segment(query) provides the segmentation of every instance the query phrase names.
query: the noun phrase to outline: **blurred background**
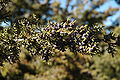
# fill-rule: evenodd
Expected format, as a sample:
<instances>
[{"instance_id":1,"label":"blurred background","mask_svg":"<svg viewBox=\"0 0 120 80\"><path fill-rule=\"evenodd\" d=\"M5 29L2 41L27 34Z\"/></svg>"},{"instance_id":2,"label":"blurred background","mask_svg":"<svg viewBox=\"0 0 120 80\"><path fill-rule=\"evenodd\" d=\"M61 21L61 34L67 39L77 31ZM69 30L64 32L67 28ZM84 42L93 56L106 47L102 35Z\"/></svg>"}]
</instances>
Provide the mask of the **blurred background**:
<instances>
[{"instance_id":1,"label":"blurred background","mask_svg":"<svg viewBox=\"0 0 120 80\"><path fill-rule=\"evenodd\" d=\"M46 24L47 21L57 21L55 22L63 21L69 18L74 19L72 20L77 20L77 21L79 25L84 24L89 24L100 23L105 25L107 29L111 30L112 29L115 27L118 27L120 24L120 0L5 0L6 3L4 4L1 3L0 5L4 7L0 7L0 25L3 26L7 26L12 25L10 24L16 20L16 19L24 17L28 18L31 14L36 14L39 19L41 19L41 24ZM3 21L4 19L4 23Z\"/></svg>"}]
</instances>

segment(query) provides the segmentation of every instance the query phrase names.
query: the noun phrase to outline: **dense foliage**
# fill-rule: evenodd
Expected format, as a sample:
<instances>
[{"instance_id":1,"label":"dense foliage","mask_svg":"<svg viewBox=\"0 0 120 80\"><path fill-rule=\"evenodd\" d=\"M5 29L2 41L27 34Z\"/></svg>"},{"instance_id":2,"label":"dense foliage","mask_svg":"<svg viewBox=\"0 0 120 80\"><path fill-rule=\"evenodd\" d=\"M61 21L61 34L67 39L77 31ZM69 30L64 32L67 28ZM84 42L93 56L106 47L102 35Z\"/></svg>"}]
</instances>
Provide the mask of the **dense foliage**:
<instances>
[{"instance_id":1,"label":"dense foliage","mask_svg":"<svg viewBox=\"0 0 120 80\"><path fill-rule=\"evenodd\" d=\"M119 60L120 54L120 29L119 16L115 21L111 22L111 25L106 26L105 21L111 16L115 15L119 10L119 8L112 8L112 7L107 10L101 12L99 9L102 5L110 0L76 0L76 3L72 4L75 0L66 0L66 3L64 7L62 7L60 1L44 0L0 0L0 80L119 80L120 78L120 58ZM112 0L119 5L119 0ZM2 25L7 23L7 26Z\"/></svg>"},{"instance_id":2,"label":"dense foliage","mask_svg":"<svg viewBox=\"0 0 120 80\"><path fill-rule=\"evenodd\" d=\"M95 80L119 80L120 78L120 73L119 75L120 71L120 66L119 68L120 62L120 58L119 60L120 55L116 55L115 57L111 57L111 56L107 54L101 57L98 56L93 58L94 62L94 65L91 66L92 73L91 71L92 75L94 75Z\"/></svg>"},{"instance_id":3,"label":"dense foliage","mask_svg":"<svg viewBox=\"0 0 120 80\"><path fill-rule=\"evenodd\" d=\"M4 66L0 67L1 72L0 75L0 79L3 80L39 80L51 80L49 79L56 80L111 80L119 80L120 76L120 66L119 68L120 62L120 58L119 60L120 55L118 55L114 56L114 58L110 55L108 54L101 56L94 57L90 58L90 56L80 55L82 54L73 55L75 54L69 51L61 52L57 50L55 52L56 54L57 55L52 58L47 63L44 61L38 56L34 57L30 55L28 51L22 48L22 52L20 54L19 61L16 61L18 62L12 64L4 62Z\"/></svg>"},{"instance_id":4,"label":"dense foliage","mask_svg":"<svg viewBox=\"0 0 120 80\"><path fill-rule=\"evenodd\" d=\"M91 73L88 71L82 71L86 68L82 65L85 65L86 62L90 60L86 60L83 56L80 55L74 56L74 53L68 52L70 51L64 52L65 53L56 50L57 55L54 57L47 63L40 59L38 55L38 57L34 57L30 56L28 52L25 50L24 49L20 56L20 61L16 63L12 64L8 63L4 63L4 67L1 67L1 79L6 80L6 79L9 80L34 80L32 79L37 80L45 80L43 79L48 80L50 79L55 80L74 80L72 79L77 80L79 79L84 80L91 80L92 78ZM9 64L9 68L8 66Z\"/></svg>"},{"instance_id":5,"label":"dense foliage","mask_svg":"<svg viewBox=\"0 0 120 80\"><path fill-rule=\"evenodd\" d=\"M21 52L20 48L23 47L28 50L28 52L32 55L41 55L44 60L48 60L53 54L54 56L54 50L57 49L64 52L67 48L68 49L72 52L76 53L89 54L89 55L100 54L102 47L99 45L103 43L106 44L106 51L109 53L115 54L113 53L117 50L114 49L115 46L119 46L119 37L115 37L112 33L108 34L106 34L103 32L102 31L102 27L104 26L96 25L90 26L86 25L82 26L77 26L74 21L70 22L69 20L65 22L59 23L49 23L47 27L42 28L38 30L35 24L31 24L31 22L26 19L20 19L22 20L18 20L17 23L15 23L13 27L8 28L1 31L1 43L0 41L1 47L1 53L0 58L1 56L1 62L5 60L12 61L18 60L17 59L18 57L20 52ZM35 16L34 17L35 19Z\"/></svg>"}]
</instances>

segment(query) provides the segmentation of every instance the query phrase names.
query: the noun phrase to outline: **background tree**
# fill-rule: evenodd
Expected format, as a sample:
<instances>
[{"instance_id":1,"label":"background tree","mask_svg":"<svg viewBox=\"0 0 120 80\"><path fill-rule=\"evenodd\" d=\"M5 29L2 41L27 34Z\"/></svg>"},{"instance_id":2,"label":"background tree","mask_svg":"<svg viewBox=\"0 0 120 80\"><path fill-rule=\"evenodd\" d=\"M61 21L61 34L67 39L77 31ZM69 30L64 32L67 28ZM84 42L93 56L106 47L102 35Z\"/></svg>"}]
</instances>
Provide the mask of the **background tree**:
<instances>
[{"instance_id":1,"label":"background tree","mask_svg":"<svg viewBox=\"0 0 120 80\"><path fill-rule=\"evenodd\" d=\"M104 22L107 18L113 15L120 10L118 8L110 8L107 10L102 12L98 10L103 4L109 2L109 0L78 0L73 4L72 4L75 0L66 0L65 7L62 7L60 1L56 0L57 1L51 0L21 0L0 0L0 22L1 26L0 35L0 77L1 80L17 80L21 79L26 80L44 80L42 79L50 80L48 79L57 80L99 80L99 79L103 80L107 80L111 79L116 80L120 78L119 71L119 58L116 56L119 56L120 41L119 30L119 16L110 26L106 26ZM115 58L110 55L105 55L110 52ZM115 0L118 5L119 5L119 0ZM3 23L9 25L7 26L3 26ZM108 69L110 72L108 75Z\"/></svg>"}]
</instances>

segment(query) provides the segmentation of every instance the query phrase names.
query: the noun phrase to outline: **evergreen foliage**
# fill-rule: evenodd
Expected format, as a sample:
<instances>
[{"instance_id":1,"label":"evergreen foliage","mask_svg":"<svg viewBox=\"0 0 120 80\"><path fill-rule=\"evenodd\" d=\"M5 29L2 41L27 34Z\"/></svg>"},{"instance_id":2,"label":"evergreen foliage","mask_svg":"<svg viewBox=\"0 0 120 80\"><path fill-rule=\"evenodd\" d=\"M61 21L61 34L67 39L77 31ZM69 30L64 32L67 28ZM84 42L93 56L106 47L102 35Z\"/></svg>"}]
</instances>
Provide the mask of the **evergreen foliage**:
<instances>
[{"instance_id":1,"label":"evergreen foliage","mask_svg":"<svg viewBox=\"0 0 120 80\"><path fill-rule=\"evenodd\" d=\"M43 0L0 0L0 80L119 80L120 78L120 58L119 60L120 54L120 34L119 29L120 31L119 17L109 26L105 26L105 20L119 11L119 8L110 8L102 12L97 10L100 6L107 2L107 0L76 0L76 4L71 4L73 0L66 0L66 4L65 7L61 7L61 3L59 1ZM3 22L9 26L3 26L2 24ZM119 0L114 1L119 5ZM88 9L84 8L89 5Z\"/></svg>"}]
</instances>

